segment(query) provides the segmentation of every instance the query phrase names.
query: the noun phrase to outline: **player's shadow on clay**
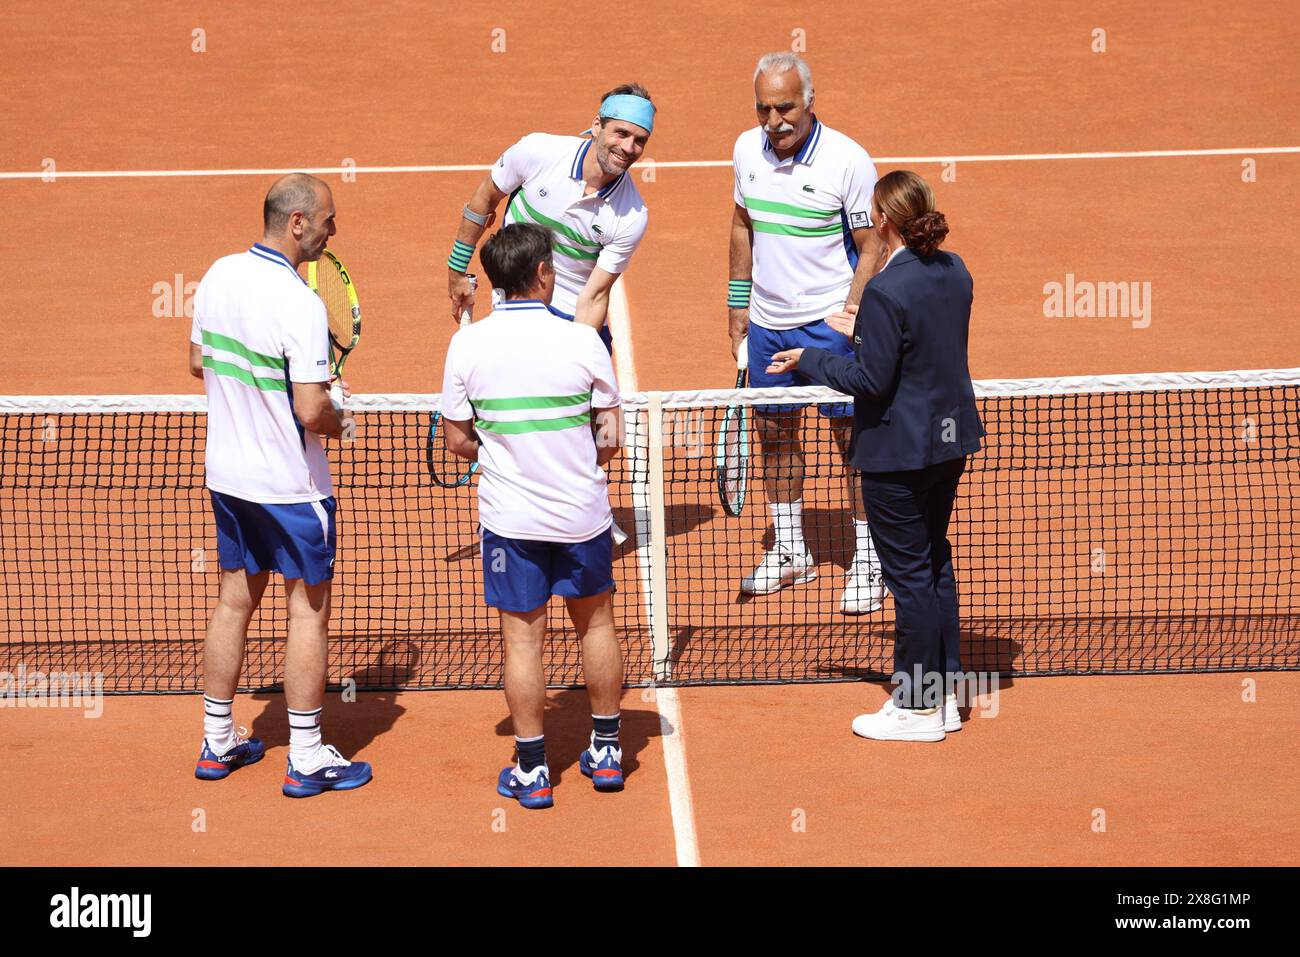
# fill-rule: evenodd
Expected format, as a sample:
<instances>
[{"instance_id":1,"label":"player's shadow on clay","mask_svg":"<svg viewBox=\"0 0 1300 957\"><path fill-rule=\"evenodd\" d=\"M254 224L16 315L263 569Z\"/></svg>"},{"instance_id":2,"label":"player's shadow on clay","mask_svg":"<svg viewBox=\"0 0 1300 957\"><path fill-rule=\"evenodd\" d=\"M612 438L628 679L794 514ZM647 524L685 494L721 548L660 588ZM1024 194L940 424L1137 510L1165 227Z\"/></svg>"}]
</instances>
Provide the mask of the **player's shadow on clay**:
<instances>
[{"instance_id":1,"label":"player's shadow on clay","mask_svg":"<svg viewBox=\"0 0 1300 957\"><path fill-rule=\"evenodd\" d=\"M327 743L333 744L345 756L356 754L393 727L407 711L398 702L400 690L360 690L352 701L345 698L346 689L332 687L325 694L322 718ZM348 674L359 690L374 687L389 688L410 683L418 672L421 655L415 642L400 641L385 645L377 662ZM267 704L252 722L250 734L261 739L268 749L289 745L289 729L282 685L254 693L253 699Z\"/></svg>"}]
</instances>

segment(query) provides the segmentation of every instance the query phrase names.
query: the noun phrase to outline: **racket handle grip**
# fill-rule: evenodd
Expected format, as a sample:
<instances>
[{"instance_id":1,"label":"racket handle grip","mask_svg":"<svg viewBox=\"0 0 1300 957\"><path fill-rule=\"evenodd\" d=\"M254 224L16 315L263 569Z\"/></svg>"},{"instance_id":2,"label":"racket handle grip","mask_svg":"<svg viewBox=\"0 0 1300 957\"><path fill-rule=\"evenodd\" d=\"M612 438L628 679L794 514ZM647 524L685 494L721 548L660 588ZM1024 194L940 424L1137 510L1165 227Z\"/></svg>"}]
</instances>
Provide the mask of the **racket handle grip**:
<instances>
[{"instance_id":1,"label":"racket handle grip","mask_svg":"<svg viewBox=\"0 0 1300 957\"><path fill-rule=\"evenodd\" d=\"M738 371L747 370L749 358L747 340L747 335L740 340L737 357L737 367Z\"/></svg>"},{"instance_id":2,"label":"racket handle grip","mask_svg":"<svg viewBox=\"0 0 1300 957\"><path fill-rule=\"evenodd\" d=\"M336 409L342 411L344 404L344 396L342 386L336 382L330 387L330 398L332 403Z\"/></svg>"},{"instance_id":3,"label":"racket handle grip","mask_svg":"<svg viewBox=\"0 0 1300 957\"><path fill-rule=\"evenodd\" d=\"M471 309L467 308L462 310L459 322L462 329L467 328L471 325L472 319L472 314ZM470 287L472 293L476 291L477 285L477 279L475 274L471 273L467 273L465 277Z\"/></svg>"}]
</instances>

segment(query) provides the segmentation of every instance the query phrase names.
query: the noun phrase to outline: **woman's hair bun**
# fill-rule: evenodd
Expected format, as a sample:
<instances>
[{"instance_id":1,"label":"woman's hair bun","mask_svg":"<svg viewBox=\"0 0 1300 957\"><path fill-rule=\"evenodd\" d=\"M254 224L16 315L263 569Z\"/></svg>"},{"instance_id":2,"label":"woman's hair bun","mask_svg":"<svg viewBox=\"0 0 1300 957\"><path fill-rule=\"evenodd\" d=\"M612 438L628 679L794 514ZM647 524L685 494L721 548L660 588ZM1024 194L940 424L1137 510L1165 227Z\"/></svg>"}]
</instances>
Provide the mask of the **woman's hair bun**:
<instances>
[{"instance_id":1,"label":"woman's hair bun","mask_svg":"<svg viewBox=\"0 0 1300 957\"><path fill-rule=\"evenodd\" d=\"M900 232L907 247L918 254L926 257L933 256L948 234L949 228L943 213L938 211L932 211L913 217L905 222Z\"/></svg>"}]
</instances>

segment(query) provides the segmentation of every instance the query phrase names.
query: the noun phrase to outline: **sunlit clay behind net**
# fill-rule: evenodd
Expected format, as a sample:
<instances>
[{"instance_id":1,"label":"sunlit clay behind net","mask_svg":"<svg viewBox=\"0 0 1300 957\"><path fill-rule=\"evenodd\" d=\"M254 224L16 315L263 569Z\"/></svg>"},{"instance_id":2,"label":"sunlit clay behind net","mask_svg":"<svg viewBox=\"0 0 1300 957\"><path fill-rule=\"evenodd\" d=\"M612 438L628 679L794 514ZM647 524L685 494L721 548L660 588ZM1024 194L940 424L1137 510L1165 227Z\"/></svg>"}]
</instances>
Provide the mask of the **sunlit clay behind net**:
<instances>
[{"instance_id":1,"label":"sunlit clay behind net","mask_svg":"<svg viewBox=\"0 0 1300 957\"><path fill-rule=\"evenodd\" d=\"M962 608L964 667L1013 674L1157 672L1300 667L1300 369L1257 372L977 382L980 410L989 435L963 478L951 529ZM203 475L205 421L203 396L0 398L0 671L102 671L108 690L193 691L200 689L202 636L217 590L216 549ZM626 447L609 469L614 517L632 538L615 552L616 619L632 684L843 680L892 671L892 600L877 614L851 618L838 613L843 576L855 547L850 512L830 423L811 406L800 413L806 454L805 533L819 572L816 580L759 598L739 595L738 583L772 543L753 405L800 405L835 398L823 390L663 393L653 435L649 395L625 395ZM330 680L368 687L486 687L501 681L499 623L482 601L475 479L456 489L439 489L429 476L427 442L436 396L354 397L357 426L351 441L328 443L340 507ZM726 408L748 404L751 475L741 516L728 517L718 496L717 443ZM263 688L280 680L285 624L278 582L251 627L243 685ZM547 675L555 686L581 682L579 649L561 608L554 606Z\"/></svg>"}]
</instances>

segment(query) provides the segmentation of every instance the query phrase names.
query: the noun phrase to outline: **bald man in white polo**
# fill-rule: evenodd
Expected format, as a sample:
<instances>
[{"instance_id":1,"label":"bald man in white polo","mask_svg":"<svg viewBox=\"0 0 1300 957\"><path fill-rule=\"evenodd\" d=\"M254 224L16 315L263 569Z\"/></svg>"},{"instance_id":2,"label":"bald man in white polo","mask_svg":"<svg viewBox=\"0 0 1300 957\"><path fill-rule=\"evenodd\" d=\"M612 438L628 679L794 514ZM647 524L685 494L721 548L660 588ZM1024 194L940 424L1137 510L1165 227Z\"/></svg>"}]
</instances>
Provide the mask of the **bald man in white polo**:
<instances>
[{"instance_id":1,"label":"bald man in white polo","mask_svg":"<svg viewBox=\"0 0 1300 957\"><path fill-rule=\"evenodd\" d=\"M321 719L328 660L328 624L336 543L334 490L320 436L341 436L344 416L330 401L329 337L325 307L297 272L303 262L319 260L335 230L335 206L327 184L301 172L278 179L263 201L264 235L247 251L218 259L197 289L189 355L190 373L204 381L207 403L205 472L213 509L221 574L219 596L207 630L204 649L204 740L194 774L201 780L222 780L237 768L259 762L266 751L260 740L237 735L232 710L243 661L248 624L260 604L272 571L283 575L289 616L284 688L289 720L289 755L281 792L295 798L360 787L372 779L368 762L351 762L322 740Z\"/></svg>"}]
</instances>

